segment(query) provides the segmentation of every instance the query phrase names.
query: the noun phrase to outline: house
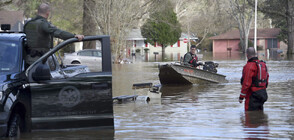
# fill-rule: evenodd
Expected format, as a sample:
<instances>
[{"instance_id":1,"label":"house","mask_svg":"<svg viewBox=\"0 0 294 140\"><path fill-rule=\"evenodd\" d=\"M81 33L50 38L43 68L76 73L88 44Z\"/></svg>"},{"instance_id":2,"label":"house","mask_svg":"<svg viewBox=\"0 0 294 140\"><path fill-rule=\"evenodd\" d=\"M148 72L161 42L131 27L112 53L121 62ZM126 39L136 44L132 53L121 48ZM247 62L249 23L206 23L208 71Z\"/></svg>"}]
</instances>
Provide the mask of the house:
<instances>
[{"instance_id":1,"label":"house","mask_svg":"<svg viewBox=\"0 0 294 140\"><path fill-rule=\"evenodd\" d=\"M10 24L11 26L11 31L16 31L18 32L23 30L24 20L24 12L22 11L7 11L3 10L1 11L0 12L0 24ZM2 31L1 29L0 31Z\"/></svg>"},{"instance_id":2,"label":"house","mask_svg":"<svg viewBox=\"0 0 294 140\"><path fill-rule=\"evenodd\" d=\"M283 50L283 53L287 53L287 45L282 41L278 41L277 37L280 33L280 29L278 28L266 28L264 29L258 29L257 32L257 42L258 50L263 52L267 50L267 49L271 50L275 49L279 49ZM211 40L213 40L213 53L226 53L229 51L234 52L238 52L240 51L239 47L240 39L240 35L239 30L235 29L213 37L210 37ZM251 29L249 34L249 38L253 43L254 41L254 29Z\"/></svg>"},{"instance_id":3,"label":"house","mask_svg":"<svg viewBox=\"0 0 294 140\"><path fill-rule=\"evenodd\" d=\"M162 52L162 46L159 44L158 43L152 44L146 42L146 38L143 37L140 29L132 29L131 31L126 38L127 42L127 54L129 55L136 52L141 52L139 53L143 54L146 52L151 53L149 54L160 53ZM179 39L175 44L167 46L165 50L166 53L179 53L183 54L187 52L187 43L184 42L185 37L187 39L189 38L191 41L196 40L194 41L198 40L198 38L184 33L182 33L180 38Z\"/></svg>"}]
</instances>

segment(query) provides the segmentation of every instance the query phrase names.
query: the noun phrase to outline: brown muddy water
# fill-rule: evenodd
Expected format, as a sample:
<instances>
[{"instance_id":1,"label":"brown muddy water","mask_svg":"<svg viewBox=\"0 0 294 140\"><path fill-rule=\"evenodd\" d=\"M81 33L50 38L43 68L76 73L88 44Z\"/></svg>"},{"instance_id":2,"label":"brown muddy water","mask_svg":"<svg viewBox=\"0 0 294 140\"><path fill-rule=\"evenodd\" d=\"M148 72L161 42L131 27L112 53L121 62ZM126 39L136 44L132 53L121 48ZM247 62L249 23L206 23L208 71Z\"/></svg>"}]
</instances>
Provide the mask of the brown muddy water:
<instances>
[{"instance_id":1,"label":"brown muddy water","mask_svg":"<svg viewBox=\"0 0 294 140\"><path fill-rule=\"evenodd\" d=\"M269 99L264 106L264 112L245 112L243 104L238 103L238 98L241 86L239 81L241 76L242 67L247 62L244 60L215 60L220 65L218 72L227 76L226 78L230 82L223 84L200 85L182 86L162 86L162 98L158 100L152 100L148 103L144 102L130 102L122 104L114 104L115 128L115 139L294 139L294 61L282 60L284 61L268 61L267 65L269 69L270 78L268 90ZM134 94L131 89L132 83L149 82L159 85L158 74L158 69L157 65L162 63L150 62L144 62L135 64L121 65L114 65L113 69L116 70L113 74L114 96L129 94ZM144 95L144 91L139 91L135 93ZM115 77L119 77L119 80L115 80Z\"/></svg>"},{"instance_id":2,"label":"brown muddy water","mask_svg":"<svg viewBox=\"0 0 294 140\"><path fill-rule=\"evenodd\" d=\"M270 77L268 91L269 100L264 105L264 112L244 112L244 104L238 103L238 98L240 91L240 80L242 68L246 63L242 56L238 59L230 60L231 59L213 60L219 64L218 72L227 76L228 83L204 85L178 86L163 86L161 90L162 94L162 98L152 100L148 103L144 101L132 101L124 103L114 103L113 107L114 111L114 117L115 131L86 131L52 132L33 132L22 135L22 139L136 139L201 139L222 139L226 140L231 139L294 139L294 60L279 60L275 61L271 60L267 61ZM145 83L150 82L154 84L160 84L158 76L158 65L169 62L143 62L137 61L131 64L113 64L113 96L128 95L138 94L139 95L146 95L148 89L138 90L132 90L132 84L137 83Z\"/></svg>"}]
</instances>

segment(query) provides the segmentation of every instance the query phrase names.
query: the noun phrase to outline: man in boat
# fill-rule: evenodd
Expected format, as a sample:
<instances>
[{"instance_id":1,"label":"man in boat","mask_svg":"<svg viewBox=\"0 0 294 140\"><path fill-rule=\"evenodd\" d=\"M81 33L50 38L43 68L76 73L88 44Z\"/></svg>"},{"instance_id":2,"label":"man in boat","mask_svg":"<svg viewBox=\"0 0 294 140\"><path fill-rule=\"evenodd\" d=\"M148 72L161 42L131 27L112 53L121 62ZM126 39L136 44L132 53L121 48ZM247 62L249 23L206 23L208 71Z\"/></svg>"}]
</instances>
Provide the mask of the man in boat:
<instances>
[{"instance_id":1,"label":"man in boat","mask_svg":"<svg viewBox=\"0 0 294 140\"><path fill-rule=\"evenodd\" d=\"M203 65L202 62L198 62L198 58L196 54L196 47L195 45L191 45L190 50L190 52L189 52L184 55L184 59L183 61L184 65L190 66L192 67L196 67L200 65Z\"/></svg>"},{"instance_id":2,"label":"man in boat","mask_svg":"<svg viewBox=\"0 0 294 140\"><path fill-rule=\"evenodd\" d=\"M47 20L50 14L51 10L49 4L45 3L41 3L39 7L37 13L38 15L34 18L26 23L24 26L24 34L25 32L27 38L28 46L26 49L27 54L26 59L28 65L30 65L38 59L52 48L53 48L53 37L61 38L61 39L65 40L71 38L76 38L80 41L84 39L84 35L76 35L69 32L65 31L59 29L53 25Z\"/></svg>"},{"instance_id":3,"label":"man in boat","mask_svg":"<svg viewBox=\"0 0 294 140\"><path fill-rule=\"evenodd\" d=\"M241 81L242 88L241 91L239 98L239 102L242 103L244 98L245 98L245 111L262 110L263 110L263 105L264 103L267 99L268 98L266 89L268 85L268 82L269 76L265 62L261 60L258 60L258 57L256 57L255 49L253 47L249 47L246 51L248 60L246 65L243 67L243 71Z\"/></svg>"}]
</instances>

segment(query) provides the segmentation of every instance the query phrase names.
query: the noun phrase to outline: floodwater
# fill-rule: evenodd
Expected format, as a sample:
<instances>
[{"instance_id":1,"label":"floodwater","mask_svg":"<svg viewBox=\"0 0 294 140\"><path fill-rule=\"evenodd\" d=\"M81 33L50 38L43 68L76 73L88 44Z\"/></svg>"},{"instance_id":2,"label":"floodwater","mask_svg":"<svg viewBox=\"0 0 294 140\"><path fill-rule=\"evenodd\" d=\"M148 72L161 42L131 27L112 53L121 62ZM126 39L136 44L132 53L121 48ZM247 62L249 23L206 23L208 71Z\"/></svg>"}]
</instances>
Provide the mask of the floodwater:
<instances>
[{"instance_id":1,"label":"floodwater","mask_svg":"<svg viewBox=\"0 0 294 140\"><path fill-rule=\"evenodd\" d=\"M162 99L151 99L150 102L140 101L131 101L123 103L114 103L113 107L114 111L114 118L115 130L110 132L100 131L79 131L57 132L33 132L22 135L22 138L26 139L173 139L210 139L278 139L294 139L294 60L271 60L267 61L270 77L268 91L269 98L264 107L264 112L244 112L244 104L239 104L238 99L241 87L240 80L242 68L246 63L245 57L239 57L232 59L227 57L224 59L204 55L202 60L212 60L219 63L218 73L222 74L227 76L228 83L204 85L176 86L163 86L161 89L162 95ZM147 83L160 84L158 76L158 64L168 63L170 62L148 62L136 61L131 64L113 64L113 96L128 95L146 95L149 89L132 90L133 83Z\"/></svg>"},{"instance_id":2,"label":"floodwater","mask_svg":"<svg viewBox=\"0 0 294 140\"><path fill-rule=\"evenodd\" d=\"M240 82L242 67L246 64L246 60L240 60L245 57L240 57L240 59L234 60L224 59L226 60L213 60L219 64L218 72L227 76L226 79L230 82L223 84L200 85L182 86L162 86L162 99L154 99L147 103L143 101L129 102L121 104L114 104L115 128L115 139L211 139L290 139L294 139L294 60L289 60L267 61L270 77L268 91L269 98L264 107L264 112L244 112L244 105L238 102L241 87ZM113 80L114 89L113 92L114 96L131 94L146 95L148 90L137 90L134 92L131 88L133 83L146 83L151 82L154 84L159 84L158 73L158 65L164 62L137 62L133 64L114 65ZM213 58L205 58L212 60Z\"/></svg>"}]
</instances>

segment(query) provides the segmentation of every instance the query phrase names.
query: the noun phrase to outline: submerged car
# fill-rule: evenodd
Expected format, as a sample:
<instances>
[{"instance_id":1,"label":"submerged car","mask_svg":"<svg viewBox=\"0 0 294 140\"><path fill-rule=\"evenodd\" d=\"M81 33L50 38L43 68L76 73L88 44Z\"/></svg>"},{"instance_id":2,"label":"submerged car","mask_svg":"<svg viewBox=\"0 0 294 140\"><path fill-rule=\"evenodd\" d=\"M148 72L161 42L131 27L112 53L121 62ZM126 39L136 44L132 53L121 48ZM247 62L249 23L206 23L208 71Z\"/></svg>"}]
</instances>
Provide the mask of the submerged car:
<instances>
[{"instance_id":1,"label":"submerged car","mask_svg":"<svg viewBox=\"0 0 294 140\"><path fill-rule=\"evenodd\" d=\"M91 72L92 71L101 71L101 65L102 65L101 61L101 57L102 55L101 50L91 49L84 49L86 50L82 50L72 53L68 54L66 53L63 60L64 64L69 65L87 65Z\"/></svg>"},{"instance_id":2,"label":"submerged car","mask_svg":"<svg viewBox=\"0 0 294 140\"><path fill-rule=\"evenodd\" d=\"M95 128L114 129L113 114L112 89L111 57L110 48L110 36L87 36L82 41L98 40L102 42L102 72L90 72L86 66L70 66L64 65L58 61L56 56L54 55L57 51L71 43L79 41L75 38L69 39L61 43L45 54L30 66L26 68L25 56L26 38L25 34L19 33L0 33L0 123L0 137L10 137L17 136L24 132L30 132L36 130L47 130Z\"/></svg>"}]
</instances>

